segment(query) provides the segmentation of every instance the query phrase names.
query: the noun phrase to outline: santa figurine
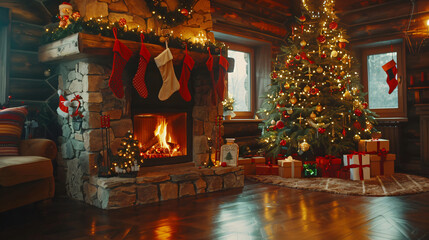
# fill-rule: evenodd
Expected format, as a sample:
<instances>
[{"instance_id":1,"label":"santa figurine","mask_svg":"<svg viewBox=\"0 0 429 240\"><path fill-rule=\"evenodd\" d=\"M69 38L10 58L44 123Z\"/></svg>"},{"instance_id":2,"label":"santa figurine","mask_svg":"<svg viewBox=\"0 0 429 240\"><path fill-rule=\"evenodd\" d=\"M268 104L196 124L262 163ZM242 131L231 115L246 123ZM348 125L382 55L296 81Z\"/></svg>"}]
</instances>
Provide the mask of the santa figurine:
<instances>
[{"instance_id":1,"label":"santa figurine","mask_svg":"<svg viewBox=\"0 0 429 240\"><path fill-rule=\"evenodd\" d=\"M59 12L61 19L64 19L64 16L67 16L67 18L72 15L73 12L73 8L71 4L67 2L63 2L63 3L59 5Z\"/></svg>"}]
</instances>

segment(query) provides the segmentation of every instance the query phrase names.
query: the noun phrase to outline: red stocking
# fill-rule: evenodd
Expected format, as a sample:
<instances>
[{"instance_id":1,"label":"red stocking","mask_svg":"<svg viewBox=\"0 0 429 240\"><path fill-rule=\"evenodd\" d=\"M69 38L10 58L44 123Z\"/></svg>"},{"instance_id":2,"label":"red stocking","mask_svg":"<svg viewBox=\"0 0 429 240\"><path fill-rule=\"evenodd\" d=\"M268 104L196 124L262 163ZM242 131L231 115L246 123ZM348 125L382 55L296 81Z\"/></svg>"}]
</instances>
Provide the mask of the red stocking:
<instances>
[{"instance_id":1,"label":"red stocking","mask_svg":"<svg viewBox=\"0 0 429 240\"><path fill-rule=\"evenodd\" d=\"M220 100L221 101L225 100L224 99L225 84L224 82L225 76L227 72L228 66L229 64L226 58L221 55L220 54L219 63L219 76L218 81L216 87Z\"/></svg>"},{"instance_id":2,"label":"red stocking","mask_svg":"<svg viewBox=\"0 0 429 240\"><path fill-rule=\"evenodd\" d=\"M188 88L188 83L190 76L192 70L195 62L194 61L188 54L187 45L186 47L186 52L183 65L181 74L179 82L180 83L180 87L179 92L183 99L188 102L191 100L191 95Z\"/></svg>"},{"instance_id":3,"label":"red stocking","mask_svg":"<svg viewBox=\"0 0 429 240\"><path fill-rule=\"evenodd\" d=\"M213 56L211 55L210 48L208 48L209 56L208 61L207 59L206 65L210 73L210 76L212 84L213 89L212 100L212 104L216 106L217 100L216 84L214 79L213 64Z\"/></svg>"},{"instance_id":4,"label":"red stocking","mask_svg":"<svg viewBox=\"0 0 429 240\"><path fill-rule=\"evenodd\" d=\"M127 62L132 55L132 51L118 40L117 37L117 29L113 27L113 32L116 40L115 41L113 49L114 54L114 58L113 62L112 71L109 81L109 86L116 97L121 98L124 96L123 84L122 79L122 73Z\"/></svg>"},{"instance_id":5,"label":"red stocking","mask_svg":"<svg viewBox=\"0 0 429 240\"><path fill-rule=\"evenodd\" d=\"M143 44L144 36L142 32L141 37L141 43L140 56L138 68L137 72L134 77L133 81L133 85L141 97L142 96L143 98L147 98L148 94L147 88L145 82L145 74L146 70L150 57L151 56L144 43Z\"/></svg>"},{"instance_id":6,"label":"red stocking","mask_svg":"<svg viewBox=\"0 0 429 240\"><path fill-rule=\"evenodd\" d=\"M398 84L396 77L397 72L396 63L394 60L392 60L382 66L383 70L385 71L387 75L387 79L386 81L389 86L389 92L387 93L391 94L397 86Z\"/></svg>"}]
</instances>

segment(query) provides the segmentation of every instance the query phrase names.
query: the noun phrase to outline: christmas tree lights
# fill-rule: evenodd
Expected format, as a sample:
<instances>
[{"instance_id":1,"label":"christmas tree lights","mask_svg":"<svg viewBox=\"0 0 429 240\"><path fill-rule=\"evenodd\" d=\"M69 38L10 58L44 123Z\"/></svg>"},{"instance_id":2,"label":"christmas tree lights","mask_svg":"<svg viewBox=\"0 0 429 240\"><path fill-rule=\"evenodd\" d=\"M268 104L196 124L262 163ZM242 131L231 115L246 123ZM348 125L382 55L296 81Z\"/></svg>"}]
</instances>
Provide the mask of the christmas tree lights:
<instances>
[{"instance_id":1,"label":"christmas tree lights","mask_svg":"<svg viewBox=\"0 0 429 240\"><path fill-rule=\"evenodd\" d=\"M347 36L344 30L338 27L337 18L334 12L334 0L324 0L320 7L313 6L317 3L302 0L304 14L297 19L297 24L292 27L292 32L288 39L288 45L282 46L281 51L274 63L274 70L271 75L271 86L259 112L265 117L264 122L260 125L263 129L261 140L268 155L275 157L279 155L289 155L295 153L308 156L331 154L338 156L355 148L355 142L375 131L373 127L375 123L375 114L367 108L358 74L354 71L355 61L347 47Z\"/></svg>"}]
</instances>

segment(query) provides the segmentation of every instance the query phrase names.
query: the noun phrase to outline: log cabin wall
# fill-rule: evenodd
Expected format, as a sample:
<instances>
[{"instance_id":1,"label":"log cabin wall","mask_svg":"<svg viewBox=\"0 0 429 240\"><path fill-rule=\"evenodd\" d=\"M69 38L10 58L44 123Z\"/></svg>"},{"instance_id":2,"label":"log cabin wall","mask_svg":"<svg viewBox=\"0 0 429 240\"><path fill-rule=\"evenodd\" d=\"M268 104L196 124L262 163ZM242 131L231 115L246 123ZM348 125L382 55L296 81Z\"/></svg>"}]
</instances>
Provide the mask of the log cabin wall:
<instances>
[{"instance_id":1,"label":"log cabin wall","mask_svg":"<svg viewBox=\"0 0 429 240\"><path fill-rule=\"evenodd\" d=\"M403 84L407 84L407 121L403 122L393 121L381 121L379 128L383 131L383 136L391 140L391 150L399 155L396 164L397 170L427 174L429 170L429 161L424 149L428 148L427 141L423 143L421 139L428 139L428 131L420 126L428 126L421 123L423 111L415 111L420 106L428 105L429 81L429 30L426 24L429 18L429 1L389 0L351 0L349 1L337 1L336 10L341 20L340 23L346 28L351 39L351 45L355 46L367 43L396 39L401 39L405 42L406 50L406 76L402 77ZM360 51L356 50L356 56L360 56ZM412 7L414 3L414 10L411 18Z\"/></svg>"},{"instance_id":2,"label":"log cabin wall","mask_svg":"<svg viewBox=\"0 0 429 240\"><path fill-rule=\"evenodd\" d=\"M11 12L10 31L8 36L10 40L9 49L9 78L8 87L6 93L11 97L10 106L27 105L30 113L26 119L38 121L38 127L34 128L33 132L31 137L44 137L56 140L57 132L57 128L51 126L56 126L55 110L58 103L58 99L56 91L53 86L57 86L57 78L50 74L48 67L38 62L38 48L40 38L44 31L44 25L48 24L52 16L41 1L0 1L0 7L7 8Z\"/></svg>"}]
</instances>

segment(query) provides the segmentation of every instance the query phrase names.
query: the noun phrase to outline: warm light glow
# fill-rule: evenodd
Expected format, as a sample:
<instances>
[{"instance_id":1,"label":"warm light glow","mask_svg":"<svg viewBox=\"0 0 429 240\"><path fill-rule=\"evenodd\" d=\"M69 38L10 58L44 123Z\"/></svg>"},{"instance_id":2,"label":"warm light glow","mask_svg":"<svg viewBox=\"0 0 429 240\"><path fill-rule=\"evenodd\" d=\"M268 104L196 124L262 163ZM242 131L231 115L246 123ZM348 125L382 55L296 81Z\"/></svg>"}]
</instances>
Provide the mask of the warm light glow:
<instances>
[{"instance_id":1,"label":"warm light glow","mask_svg":"<svg viewBox=\"0 0 429 240\"><path fill-rule=\"evenodd\" d=\"M164 148L170 149L170 148L167 142L167 124L165 120L166 119L162 119L158 125L155 131L154 132L155 136L157 136L159 140L160 145L163 149ZM170 142L171 140L171 136L169 140Z\"/></svg>"}]
</instances>

